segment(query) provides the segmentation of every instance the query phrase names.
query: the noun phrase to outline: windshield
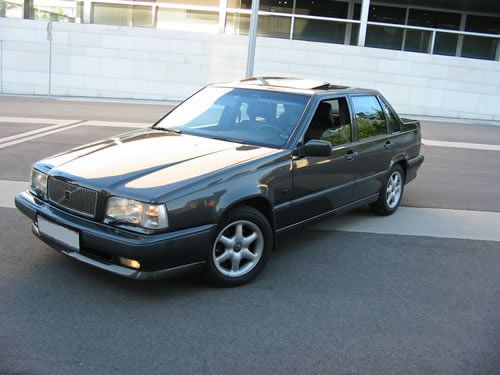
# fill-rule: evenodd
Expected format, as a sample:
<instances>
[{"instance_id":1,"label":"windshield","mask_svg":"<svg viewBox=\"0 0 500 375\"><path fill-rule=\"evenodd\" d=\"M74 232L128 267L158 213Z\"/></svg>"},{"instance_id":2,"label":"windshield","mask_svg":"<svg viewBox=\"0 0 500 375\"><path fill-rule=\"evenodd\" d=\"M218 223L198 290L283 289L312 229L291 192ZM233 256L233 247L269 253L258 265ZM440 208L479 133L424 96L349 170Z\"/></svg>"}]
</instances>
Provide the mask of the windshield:
<instances>
[{"instance_id":1,"label":"windshield","mask_svg":"<svg viewBox=\"0 0 500 375\"><path fill-rule=\"evenodd\" d=\"M177 107L155 126L158 127L178 130L186 134L208 137L249 144L280 148L285 144L302 113L310 96L250 89L214 87L207 87Z\"/></svg>"}]
</instances>

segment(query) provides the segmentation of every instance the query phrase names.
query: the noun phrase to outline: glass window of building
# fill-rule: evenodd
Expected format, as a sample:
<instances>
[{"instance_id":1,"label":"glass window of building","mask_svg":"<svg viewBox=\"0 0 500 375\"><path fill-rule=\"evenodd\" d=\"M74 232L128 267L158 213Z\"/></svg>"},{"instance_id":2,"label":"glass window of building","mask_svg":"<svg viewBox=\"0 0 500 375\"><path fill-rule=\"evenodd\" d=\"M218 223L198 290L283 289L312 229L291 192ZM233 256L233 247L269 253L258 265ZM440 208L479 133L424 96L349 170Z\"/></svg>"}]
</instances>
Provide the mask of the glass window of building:
<instances>
[{"instance_id":1,"label":"glass window of building","mask_svg":"<svg viewBox=\"0 0 500 375\"><path fill-rule=\"evenodd\" d=\"M403 38L404 30L400 28L374 25L368 25L365 45L369 47L400 50L402 49ZM406 8L405 8L374 5L370 7L369 14L369 21L374 22L384 23L405 24Z\"/></svg>"},{"instance_id":2,"label":"glass window of building","mask_svg":"<svg viewBox=\"0 0 500 375\"><path fill-rule=\"evenodd\" d=\"M494 60L496 56L496 51L500 46L498 39L486 37L474 36L464 36L461 54L462 57L466 57L483 59ZM465 31L492 34L500 34L500 17L492 17L472 15L467 15Z\"/></svg>"},{"instance_id":3,"label":"glass window of building","mask_svg":"<svg viewBox=\"0 0 500 375\"><path fill-rule=\"evenodd\" d=\"M189 6L189 5L210 6L219 7L219 0L156 0L159 3L166 3L183 4ZM155 0L141 0L142 1L151 1L155 2Z\"/></svg>"},{"instance_id":4,"label":"glass window of building","mask_svg":"<svg viewBox=\"0 0 500 375\"><path fill-rule=\"evenodd\" d=\"M0 17L15 18L22 19L23 17L23 6L24 0L0 0Z\"/></svg>"},{"instance_id":5,"label":"glass window of building","mask_svg":"<svg viewBox=\"0 0 500 375\"><path fill-rule=\"evenodd\" d=\"M291 18L282 16L259 15L257 35L265 37L285 38L289 38L291 25ZM240 35L248 35L250 22L250 14L228 13L226 17L226 27L225 29L226 33Z\"/></svg>"},{"instance_id":6,"label":"glass window of building","mask_svg":"<svg viewBox=\"0 0 500 375\"><path fill-rule=\"evenodd\" d=\"M368 20L372 22L388 23L401 24L405 24L406 10L407 8L376 5L369 6L370 7Z\"/></svg>"},{"instance_id":7,"label":"glass window of building","mask_svg":"<svg viewBox=\"0 0 500 375\"><path fill-rule=\"evenodd\" d=\"M206 32L212 32L216 33L218 30L219 15L218 11L203 11L188 9L176 9L159 7L157 13L157 20L156 24L157 28L189 31Z\"/></svg>"},{"instance_id":8,"label":"glass window of building","mask_svg":"<svg viewBox=\"0 0 500 375\"><path fill-rule=\"evenodd\" d=\"M153 27L152 7L150 6L104 3L92 3L92 19L93 23L123 26Z\"/></svg>"},{"instance_id":9,"label":"glass window of building","mask_svg":"<svg viewBox=\"0 0 500 375\"><path fill-rule=\"evenodd\" d=\"M408 25L441 29L460 30L461 13L457 13L415 9L409 8ZM436 35L433 53L443 55L455 55L458 42L458 35L447 33L437 33ZM410 40L409 43L405 43L405 50L421 52L429 52L415 46L415 41ZM426 37L425 38L429 44L430 32L420 31L420 38ZM410 47L407 50L406 46ZM408 35L411 39L411 35Z\"/></svg>"},{"instance_id":10,"label":"glass window of building","mask_svg":"<svg viewBox=\"0 0 500 375\"><path fill-rule=\"evenodd\" d=\"M293 0L261 0L259 4L259 10L263 11L283 13L292 13L293 4ZM250 0L228 0L227 6L230 8L247 9L251 9L251 5L252 1Z\"/></svg>"},{"instance_id":11,"label":"glass window of building","mask_svg":"<svg viewBox=\"0 0 500 375\"><path fill-rule=\"evenodd\" d=\"M317 16L321 17L340 18L346 19L348 12L348 3L341 1L326 1L304 0L296 0L295 10L295 14Z\"/></svg>"},{"instance_id":12,"label":"glass window of building","mask_svg":"<svg viewBox=\"0 0 500 375\"><path fill-rule=\"evenodd\" d=\"M345 39L346 25L345 23L335 22L323 20L316 20L296 18L294 24L293 39L332 43L343 44Z\"/></svg>"},{"instance_id":13,"label":"glass window of building","mask_svg":"<svg viewBox=\"0 0 500 375\"><path fill-rule=\"evenodd\" d=\"M379 102L375 96L370 96L354 96L351 98L354 108L357 126L358 140L373 137L384 134L387 134L387 130L385 116Z\"/></svg>"},{"instance_id":14,"label":"glass window of building","mask_svg":"<svg viewBox=\"0 0 500 375\"><path fill-rule=\"evenodd\" d=\"M365 45L369 47L381 48L388 49L401 50L402 47L404 30L401 28L397 28L386 26L368 25L367 29L366 40Z\"/></svg>"},{"instance_id":15,"label":"glass window of building","mask_svg":"<svg viewBox=\"0 0 500 375\"><path fill-rule=\"evenodd\" d=\"M445 29L458 30L460 29L461 13L454 13L435 11L426 10L418 9L414 9L410 8L409 11L408 21L408 25L419 26L424 27Z\"/></svg>"}]
</instances>

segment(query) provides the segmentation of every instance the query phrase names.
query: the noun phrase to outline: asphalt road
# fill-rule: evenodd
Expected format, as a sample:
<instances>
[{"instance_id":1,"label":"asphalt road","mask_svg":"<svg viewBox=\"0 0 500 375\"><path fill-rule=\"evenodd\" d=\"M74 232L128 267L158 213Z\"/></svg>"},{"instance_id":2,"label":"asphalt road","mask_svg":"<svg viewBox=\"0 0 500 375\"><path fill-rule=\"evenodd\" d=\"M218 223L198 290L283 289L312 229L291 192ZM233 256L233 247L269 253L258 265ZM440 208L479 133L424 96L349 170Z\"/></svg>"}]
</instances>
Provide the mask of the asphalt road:
<instances>
[{"instance_id":1,"label":"asphalt road","mask_svg":"<svg viewBox=\"0 0 500 375\"><path fill-rule=\"evenodd\" d=\"M381 234L312 228L301 230L282 238L265 271L252 284L232 289L211 288L197 275L171 280L140 282L120 278L78 263L55 252L31 235L29 221L14 208L0 206L0 373L14 374L163 373L422 373L499 373L500 362L500 242L440 237L434 233L428 236L400 235L389 227ZM51 125L37 123L36 119L57 119L150 122L167 110L168 106L58 101L0 97L0 181L27 181L29 168L33 161L84 143L129 130L119 124L82 125L4 147L3 139ZM408 207L448 209L431 212L466 212L472 209L478 216L500 212L500 151L423 146L426 161L416 181L407 186L403 204ZM479 143L500 145L500 127L475 125L423 122L424 138L440 141ZM434 223L445 226L448 216L443 214ZM4 117L18 117L17 123Z\"/></svg>"}]
</instances>

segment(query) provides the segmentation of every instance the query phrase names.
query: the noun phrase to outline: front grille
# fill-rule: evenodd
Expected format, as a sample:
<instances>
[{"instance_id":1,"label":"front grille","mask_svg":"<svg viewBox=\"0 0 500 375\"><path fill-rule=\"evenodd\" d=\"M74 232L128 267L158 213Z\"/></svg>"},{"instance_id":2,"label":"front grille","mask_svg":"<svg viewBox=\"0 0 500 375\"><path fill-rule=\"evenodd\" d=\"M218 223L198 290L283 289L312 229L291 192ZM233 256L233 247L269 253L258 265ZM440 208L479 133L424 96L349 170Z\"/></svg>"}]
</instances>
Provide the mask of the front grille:
<instances>
[{"instance_id":1,"label":"front grille","mask_svg":"<svg viewBox=\"0 0 500 375\"><path fill-rule=\"evenodd\" d=\"M98 195L97 191L78 186L55 178L49 178L48 183L48 197L51 202L68 210L89 217L95 217L96 214Z\"/></svg>"}]
</instances>

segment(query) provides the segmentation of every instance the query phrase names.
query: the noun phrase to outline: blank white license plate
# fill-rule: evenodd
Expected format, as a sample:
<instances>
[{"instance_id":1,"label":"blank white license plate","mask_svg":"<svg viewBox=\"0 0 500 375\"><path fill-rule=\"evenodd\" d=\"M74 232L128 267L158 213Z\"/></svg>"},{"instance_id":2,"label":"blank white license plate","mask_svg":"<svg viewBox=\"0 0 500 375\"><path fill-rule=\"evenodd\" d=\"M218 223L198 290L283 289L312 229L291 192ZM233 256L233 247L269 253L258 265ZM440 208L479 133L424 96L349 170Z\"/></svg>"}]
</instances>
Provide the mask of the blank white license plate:
<instances>
[{"instance_id":1,"label":"blank white license plate","mask_svg":"<svg viewBox=\"0 0 500 375\"><path fill-rule=\"evenodd\" d=\"M59 225L47 220L42 217L37 216L38 226L40 233L60 243L69 247L75 251L79 251L79 233Z\"/></svg>"}]
</instances>

